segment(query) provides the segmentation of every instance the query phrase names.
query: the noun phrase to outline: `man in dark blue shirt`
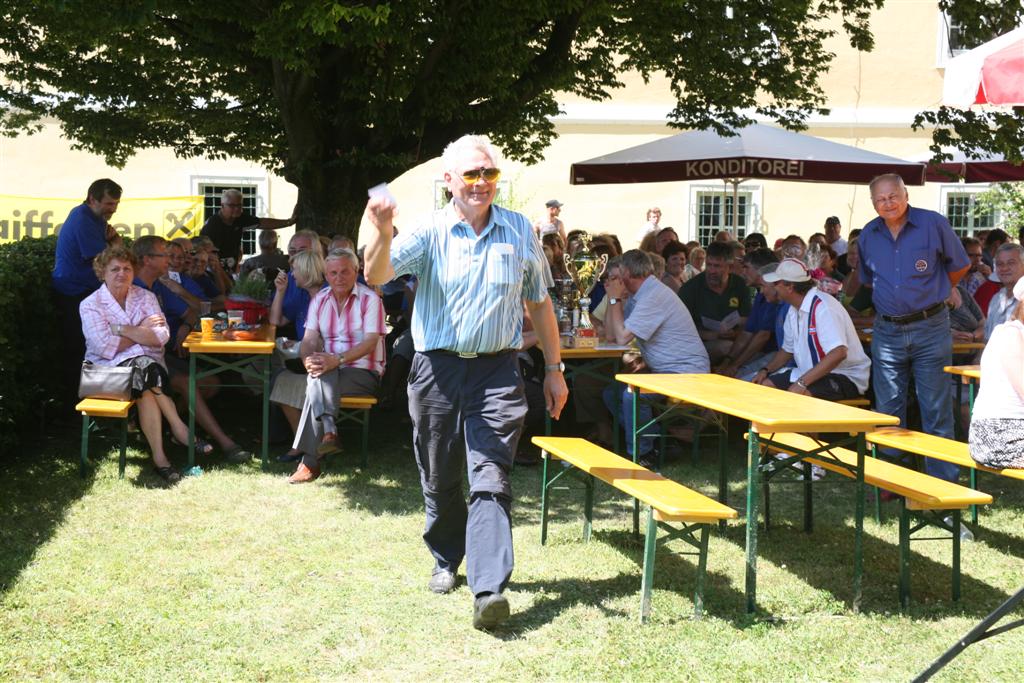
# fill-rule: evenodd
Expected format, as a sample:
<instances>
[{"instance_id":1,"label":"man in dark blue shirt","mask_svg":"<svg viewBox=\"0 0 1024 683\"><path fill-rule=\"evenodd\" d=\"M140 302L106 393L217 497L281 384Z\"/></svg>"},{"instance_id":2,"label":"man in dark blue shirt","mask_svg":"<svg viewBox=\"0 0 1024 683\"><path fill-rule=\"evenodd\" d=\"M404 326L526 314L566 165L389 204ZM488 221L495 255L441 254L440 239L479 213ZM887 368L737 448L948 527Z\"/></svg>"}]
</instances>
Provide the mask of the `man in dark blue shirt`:
<instances>
[{"instance_id":1,"label":"man in dark blue shirt","mask_svg":"<svg viewBox=\"0 0 1024 683\"><path fill-rule=\"evenodd\" d=\"M875 178L870 185L871 198L878 217L867 224L859 237L859 273L862 284L873 288L873 304L876 311L872 345L872 375L876 411L899 417L902 425L906 427L908 383L913 376L924 432L953 439L953 411L949 379L942 369L952 363L952 338L946 301L952 288L968 271L970 263L964 248L945 217L934 211L914 208L909 205L907 189L899 175L887 174ZM951 481L958 479L959 469L956 465L926 458L926 473Z\"/></svg>"},{"instance_id":2,"label":"man in dark blue shirt","mask_svg":"<svg viewBox=\"0 0 1024 683\"><path fill-rule=\"evenodd\" d=\"M93 259L110 244L121 244L121 238L109 223L119 204L122 188L109 178L93 181L88 190L86 200L71 211L58 233L52 284L56 307L60 316L65 347L61 359L61 375L72 407L76 396L81 365L85 352L85 344L79 312L79 304L101 285L92 268Z\"/></svg>"}]
</instances>

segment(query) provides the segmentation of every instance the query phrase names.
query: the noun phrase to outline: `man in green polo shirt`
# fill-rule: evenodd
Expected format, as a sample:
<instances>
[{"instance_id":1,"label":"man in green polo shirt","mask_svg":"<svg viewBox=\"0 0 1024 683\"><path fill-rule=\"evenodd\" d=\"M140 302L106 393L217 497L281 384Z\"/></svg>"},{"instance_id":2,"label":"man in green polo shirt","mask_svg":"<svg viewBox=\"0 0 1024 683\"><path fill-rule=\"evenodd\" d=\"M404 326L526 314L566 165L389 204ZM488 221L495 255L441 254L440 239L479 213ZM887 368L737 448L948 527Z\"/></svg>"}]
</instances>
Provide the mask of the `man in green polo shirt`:
<instances>
[{"instance_id":1,"label":"man in green polo shirt","mask_svg":"<svg viewBox=\"0 0 1024 683\"><path fill-rule=\"evenodd\" d=\"M706 266L704 272L686 282L680 290L679 296L690 312L709 355L712 366L719 365L728 353L738 332L742 329L751 307L750 292L742 277L730 273L733 258L733 248L726 242L713 242L707 248Z\"/></svg>"}]
</instances>

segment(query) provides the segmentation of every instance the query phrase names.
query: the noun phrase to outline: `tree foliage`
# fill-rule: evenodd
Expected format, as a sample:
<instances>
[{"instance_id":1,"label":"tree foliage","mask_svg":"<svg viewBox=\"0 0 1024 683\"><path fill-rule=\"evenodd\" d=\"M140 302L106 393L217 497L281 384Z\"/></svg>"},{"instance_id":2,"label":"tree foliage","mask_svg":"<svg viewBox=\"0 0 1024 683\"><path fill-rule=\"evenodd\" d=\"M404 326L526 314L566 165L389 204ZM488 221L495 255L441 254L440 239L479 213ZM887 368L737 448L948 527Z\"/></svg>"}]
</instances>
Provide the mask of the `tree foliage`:
<instances>
[{"instance_id":1,"label":"tree foliage","mask_svg":"<svg viewBox=\"0 0 1024 683\"><path fill-rule=\"evenodd\" d=\"M949 159L950 155L944 151L953 148L960 149L971 158L982 158L1001 154L1008 160L1024 164L1024 106L966 110L943 106L936 110L923 112L916 116L913 126L917 130L927 125L933 127L933 143L931 147L935 160ZM996 36L1009 32L1024 22L1024 3L1019 0L1000 1L986 0L939 0L939 6L964 30L964 37L968 44L980 44Z\"/></svg>"},{"instance_id":2,"label":"tree foliage","mask_svg":"<svg viewBox=\"0 0 1024 683\"><path fill-rule=\"evenodd\" d=\"M38 125L42 117L55 117L76 147L103 155L110 164L121 165L138 149L167 146L180 156L240 157L263 165L299 187L299 223L325 231L354 231L367 188L439 154L447 142L467 132L486 132L515 159L536 162L553 137L558 91L597 101L609 98L625 69L667 76L677 101L669 122L677 127L727 129L749 122L755 113L796 129L826 101L818 80L834 56L823 46L837 20L852 46L871 49L868 16L883 0L748 0L739 4L711 0L494 0L484 5L457 0L407 0L388 2L301 0L198 3L181 0L95 3L79 0L7 0L0 13L0 132L16 134Z\"/></svg>"},{"instance_id":3,"label":"tree foliage","mask_svg":"<svg viewBox=\"0 0 1024 683\"><path fill-rule=\"evenodd\" d=\"M1001 215L1005 229L1010 234L1024 238L1024 190L1019 183L997 183L984 192L975 195L975 209L977 217L993 212L997 212Z\"/></svg>"}]
</instances>

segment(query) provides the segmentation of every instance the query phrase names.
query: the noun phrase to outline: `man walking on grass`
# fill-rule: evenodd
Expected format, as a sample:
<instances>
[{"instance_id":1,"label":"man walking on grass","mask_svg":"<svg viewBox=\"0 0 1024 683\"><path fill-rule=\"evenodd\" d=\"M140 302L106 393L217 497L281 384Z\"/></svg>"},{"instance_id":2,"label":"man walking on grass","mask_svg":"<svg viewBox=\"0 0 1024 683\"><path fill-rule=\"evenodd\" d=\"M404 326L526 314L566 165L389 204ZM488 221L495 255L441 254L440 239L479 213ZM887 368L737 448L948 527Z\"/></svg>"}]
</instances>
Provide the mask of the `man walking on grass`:
<instances>
[{"instance_id":1,"label":"man walking on grass","mask_svg":"<svg viewBox=\"0 0 1024 683\"><path fill-rule=\"evenodd\" d=\"M426 509L425 540L435 564L428 588L439 594L455 590L459 564L466 559L467 581L474 596L473 627L492 630L507 619L511 610L504 594L513 570L510 469L527 409L516 354L522 343L524 305L529 310L545 359L544 393L548 412L557 419L568 397L560 355L558 327L547 291L553 283L544 254L527 217L493 204L500 175L498 153L485 136L465 136L448 145L443 155L444 180L453 198L444 208L426 217L392 244L395 203L385 192L372 197L367 205L367 217L374 227L366 252L365 277L370 284L384 284L403 274L415 275L419 283L411 328L416 351L408 379L409 408L414 428L414 444ZM462 490L462 470L469 471L469 505Z\"/></svg>"}]
</instances>

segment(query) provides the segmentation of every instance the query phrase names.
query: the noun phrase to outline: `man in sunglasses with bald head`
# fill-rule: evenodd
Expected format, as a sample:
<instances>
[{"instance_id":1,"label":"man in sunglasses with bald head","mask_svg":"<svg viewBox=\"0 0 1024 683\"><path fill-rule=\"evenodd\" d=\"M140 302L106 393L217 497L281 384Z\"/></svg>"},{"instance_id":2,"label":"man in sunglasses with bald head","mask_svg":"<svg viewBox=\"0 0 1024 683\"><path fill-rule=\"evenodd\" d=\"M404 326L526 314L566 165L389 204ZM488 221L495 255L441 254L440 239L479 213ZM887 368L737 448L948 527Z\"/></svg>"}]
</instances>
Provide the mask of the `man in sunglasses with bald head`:
<instances>
[{"instance_id":1,"label":"man in sunglasses with bald head","mask_svg":"<svg viewBox=\"0 0 1024 683\"><path fill-rule=\"evenodd\" d=\"M416 352L408 378L409 407L414 426L414 449L420 471L426 511L424 539L436 562L428 588L437 593L448 593L456 588L458 567L465 558L467 580L474 597L474 627L491 630L508 618L510 605L503 594L513 570L510 470L527 409L516 353L523 341L524 304L529 312L545 358L544 392L549 413L557 419L567 398L557 324L547 290L554 284L543 252L527 217L493 204L500 175L497 151L484 136L465 136L450 144L443 153L444 179L452 201L391 243L395 202L386 192L372 195L366 213L375 227L366 250L366 278L370 284L382 284L404 274L416 275L419 283L411 328ZM469 469L469 505L462 490L462 469Z\"/></svg>"}]
</instances>

